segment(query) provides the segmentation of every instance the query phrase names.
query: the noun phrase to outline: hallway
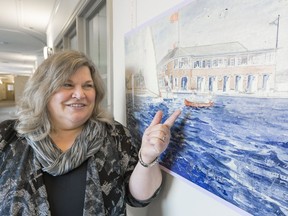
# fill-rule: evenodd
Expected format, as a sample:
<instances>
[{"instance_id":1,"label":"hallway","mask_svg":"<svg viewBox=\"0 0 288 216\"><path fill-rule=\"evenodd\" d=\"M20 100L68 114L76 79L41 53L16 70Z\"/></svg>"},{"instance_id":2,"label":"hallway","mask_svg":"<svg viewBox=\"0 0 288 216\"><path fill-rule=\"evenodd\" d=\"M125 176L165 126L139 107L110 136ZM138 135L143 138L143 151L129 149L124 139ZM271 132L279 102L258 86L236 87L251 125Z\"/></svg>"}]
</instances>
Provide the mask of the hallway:
<instances>
[{"instance_id":1,"label":"hallway","mask_svg":"<svg viewBox=\"0 0 288 216\"><path fill-rule=\"evenodd\" d=\"M14 101L10 101L2 100L4 101L0 101L0 122L5 121L3 120L11 119L15 118L15 114L16 110L15 103Z\"/></svg>"}]
</instances>

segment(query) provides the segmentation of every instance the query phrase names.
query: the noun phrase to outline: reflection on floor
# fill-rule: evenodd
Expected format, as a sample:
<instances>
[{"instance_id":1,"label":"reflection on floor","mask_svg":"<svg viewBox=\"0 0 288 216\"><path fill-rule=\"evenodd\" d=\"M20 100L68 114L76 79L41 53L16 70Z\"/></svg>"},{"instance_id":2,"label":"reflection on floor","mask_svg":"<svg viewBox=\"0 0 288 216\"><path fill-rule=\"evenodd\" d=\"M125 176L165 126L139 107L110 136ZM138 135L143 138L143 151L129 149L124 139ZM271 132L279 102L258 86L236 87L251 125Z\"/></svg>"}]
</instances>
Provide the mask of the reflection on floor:
<instances>
[{"instance_id":1,"label":"reflection on floor","mask_svg":"<svg viewBox=\"0 0 288 216\"><path fill-rule=\"evenodd\" d=\"M15 103L14 101L1 100L0 103L0 122L1 122L7 119L11 119L15 118L15 114L16 110Z\"/></svg>"}]
</instances>

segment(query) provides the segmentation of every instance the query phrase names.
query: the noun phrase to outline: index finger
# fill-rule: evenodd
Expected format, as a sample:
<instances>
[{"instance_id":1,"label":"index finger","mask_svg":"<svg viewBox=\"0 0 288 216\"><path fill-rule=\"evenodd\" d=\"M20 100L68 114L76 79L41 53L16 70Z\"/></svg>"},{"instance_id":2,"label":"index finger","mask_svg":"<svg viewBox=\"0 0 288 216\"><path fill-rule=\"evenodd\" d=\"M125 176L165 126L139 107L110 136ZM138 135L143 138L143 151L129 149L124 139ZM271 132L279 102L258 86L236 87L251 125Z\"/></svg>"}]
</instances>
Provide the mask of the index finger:
<instances>
[{"instance_id":1,"label":"index finger","mask_svg":"<svg viewBox=\"0 0 288 216\"><path fill-rule=\"evenodd\" d=\"M177 110L163 123L166 125L170 128L171 128L178 117L181 113L181 110Z\"/></svg>"}]
</instances>

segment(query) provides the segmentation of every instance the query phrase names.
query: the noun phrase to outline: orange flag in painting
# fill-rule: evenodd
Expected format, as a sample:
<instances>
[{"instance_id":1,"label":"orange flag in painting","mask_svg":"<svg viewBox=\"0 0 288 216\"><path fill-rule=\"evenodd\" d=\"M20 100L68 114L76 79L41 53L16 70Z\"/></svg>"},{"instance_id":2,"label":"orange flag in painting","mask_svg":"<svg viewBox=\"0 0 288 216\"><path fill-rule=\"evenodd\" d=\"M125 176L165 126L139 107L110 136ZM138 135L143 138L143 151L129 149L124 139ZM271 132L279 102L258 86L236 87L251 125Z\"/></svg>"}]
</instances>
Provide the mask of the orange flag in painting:
<instances>
[{"instance_id":1,"label":"orange flag in painting","mask_svg":"<svg viewBox=\"0 0 288 216\"><path fill-rule=\"evenodd\" d=\"M170 22L172 23L178 21L178 16L179 16L178 12L173 13L170 17Z\"/></svg>"}]
</instances>

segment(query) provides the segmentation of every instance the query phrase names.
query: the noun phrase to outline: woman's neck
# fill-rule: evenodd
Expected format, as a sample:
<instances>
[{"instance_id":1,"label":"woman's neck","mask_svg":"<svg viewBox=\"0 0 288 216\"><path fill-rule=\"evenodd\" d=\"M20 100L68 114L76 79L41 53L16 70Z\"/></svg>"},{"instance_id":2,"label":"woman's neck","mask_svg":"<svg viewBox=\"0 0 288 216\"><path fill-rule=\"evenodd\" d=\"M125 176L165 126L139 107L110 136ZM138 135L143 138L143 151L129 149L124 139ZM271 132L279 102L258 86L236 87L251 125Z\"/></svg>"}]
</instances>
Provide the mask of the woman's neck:
<instances>
[{"instance_id":1,"label":"woman's neck","mask_svg":"<svg viewBox=\"0 0 288 216\"><path fill-rule=\"evenodd\" d=\"M59 129L55 130L49 134L56 146L64 152L71 148L74 143L76 138L81 132L83 128L84 127L81 127L79 128L67 130Z\"/></svg>"}]
</instances>

